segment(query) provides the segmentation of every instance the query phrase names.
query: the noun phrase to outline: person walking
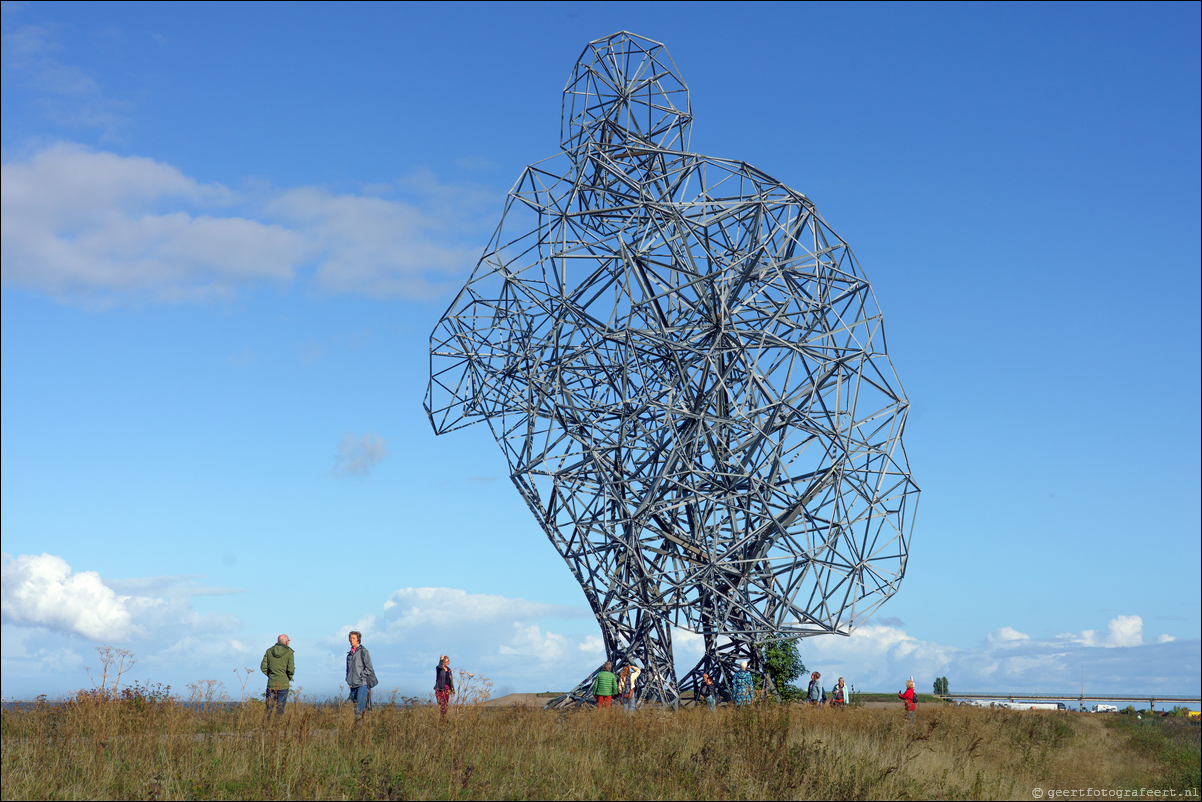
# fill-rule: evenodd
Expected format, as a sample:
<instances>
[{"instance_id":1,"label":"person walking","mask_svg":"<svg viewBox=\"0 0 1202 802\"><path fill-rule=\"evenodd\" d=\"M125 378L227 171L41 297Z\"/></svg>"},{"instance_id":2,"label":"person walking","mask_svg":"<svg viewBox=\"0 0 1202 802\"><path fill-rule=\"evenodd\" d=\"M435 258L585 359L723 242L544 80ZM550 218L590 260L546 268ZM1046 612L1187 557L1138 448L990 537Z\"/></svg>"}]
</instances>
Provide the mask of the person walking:
<instances>
[{"instance_id":1,"label":"person walking","mask_svg":"<svg viewBox=\"0 0 1202 802\"><path fill-rule=\"evenodd\" d=\"M435 695L439 706L440 720L445 722L450 696L455 694L454 682L452 672L449 666L449 656L442 654L436 667Z\"/></svg>"},{"instance_id":2,"label":"person walking","mask_svg":"<svg viewBox=\"0 0 1202 802\"><path fill-rule=\"evenodd\" d=\"M907 681L906 686L906 691L898 693L899 698L903 700L905 704L905 708L907 712L908 724L911 729L914 725L914 712L916 708L916 703L913 679Z\"/></svg>"},{"instance_id":3,"label":"person walking","mask_svg":"<svg viewBox=\"0 0 1202 802\"><path fill-rule=\"evenodd\" d=\"M636 682L641 673L641 669L632 664L628 664L618 673L618 691L621 704L627 714L633 713L636 706Z\"/></svg>"},{"instance_id":4,"label":"person walking","mask_svg":"<svg viewBox=\"0 0 1202 802\"><path fill-rule=\"evenodd\" d=\"M289 647L290 639L286 634L280 634L276 644L267 649L261 662L261 670L268 678L267 688L265 696L266 706L263 724L265 728L274 714L279 717L283 714L295 670L294 651Z\"/></svg>"},{"instance_id":5,"label":"person walking","mask_svg":"<svg viewBox=\"0 0 1202 802\"><path fill-rule=\"evenodd\" d=\"M825 693L821 685L820 678L821 676L819 672L813 671L807 692L807 702L812 706L819 706L825 698Z\"/></svg>"},{"instance_id":6,"label":"person walking","mask_svg":"<svg viewBox=\"0 0 1202 802\"><path fill-rule=\"evenodd\" d=\"M833 707L843 709L846 705L850 703L850 690L845 686L844 677L839 677L838 681L832 692L832 699L831 703Z\"/></svg>"},{"instance_id":7,"label":"person walking","mask_svg":"<svg viewBox=\"0 0 1202 802\"><path fill-rule=\"evenodd\" d=\"M703 673L701 681L698 687L698 694L706 703L710 711L715 711L717 702L717 688L713 681L707 673Z\"/></svg>"},{"instance_id":8,"label":"person walking","mask_svg":"<svg viewBox=\"0 0 1202 802\"><path fill-rule=\"evenodd\" d=\"M356 704L356 723L361 720L369 706L371 689L378 684L369 652L361 643L362 636L359 631L351 631L348 636L350 647L346 657L346 682L350 693L349 700Z\"/></svg>"},{"instance_id":9,"label":"person walking","mask_svg":"<svg viewBox=\"0 0 1202 802\"><path fill-rule=\"evenodd\" d=\"M613 695L617 694L618 689L616 676L612 673L612 663L607 661L596 677L592 689L592 693L596 699L596 708L610 708Z\"/></svg>"},{"instance_id":10,"label":"person walking","mask_svg":"<svg viewBox=\"0 0 1202 802\"><path fill-rule=\"evenodd\" d=\"M754 689L753 678L749 670L747 661L741 661L739 670L733 673L732 681L734 700L737 706L749 705L753 701Z\"/></svg>"}]
</instances>

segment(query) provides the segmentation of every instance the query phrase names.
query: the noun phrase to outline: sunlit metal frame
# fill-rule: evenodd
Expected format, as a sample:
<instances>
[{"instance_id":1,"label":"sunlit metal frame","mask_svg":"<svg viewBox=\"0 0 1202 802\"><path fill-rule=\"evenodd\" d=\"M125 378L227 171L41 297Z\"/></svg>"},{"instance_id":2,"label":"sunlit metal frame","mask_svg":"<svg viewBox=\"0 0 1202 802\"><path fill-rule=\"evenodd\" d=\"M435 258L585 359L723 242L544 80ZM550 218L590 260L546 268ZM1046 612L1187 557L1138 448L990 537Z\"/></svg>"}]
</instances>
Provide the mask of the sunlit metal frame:
<instances>
[{"instance_id":1,"label":"sunlit metal frame","mask_svg":"<svg viewBox=\"0 0 1202 802\"><path fill-rule=\"evenodd\" d=\"M512 481L581 586L600 624L607 660L643 666L642 697L675 704L707 670L727 693L737 660L761 664L761 646L771 640L848 632L897 590L904 574L918 489L911 479L902 439L908 403L886 351L882 320L872 290L846 243L829 228L808 199L748 164L688 153L691 112L687 88L663 45L622 31L587 45L564 92L561 154L526 168L508 196L502 221L470 278L440 320L431 337L431 377L424 407L439 435L483 419L506 454ZM701 635L706 656L678 682L672 650L673 628ZM560 704L587 700L594 672L577 686Z\"/></svg>"}]
</instances>

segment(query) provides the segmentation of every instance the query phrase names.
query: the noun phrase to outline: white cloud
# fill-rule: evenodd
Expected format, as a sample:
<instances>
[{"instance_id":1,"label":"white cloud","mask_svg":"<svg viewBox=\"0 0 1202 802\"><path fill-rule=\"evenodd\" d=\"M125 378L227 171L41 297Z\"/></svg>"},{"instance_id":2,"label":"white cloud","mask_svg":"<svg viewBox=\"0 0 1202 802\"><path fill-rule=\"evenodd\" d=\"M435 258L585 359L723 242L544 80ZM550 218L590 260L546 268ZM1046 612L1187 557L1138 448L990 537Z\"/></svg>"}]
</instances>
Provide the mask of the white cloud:
<instances>
[{"instance_id":1,"label":"white cloud","mask_svg":"<svg viewBox=\"0 0 1202 802\"><path fill-rule=\"evenodd\" d=\"M516 655L538 660L558 661L569 655L573 645L579 650L580 643L574 643L566 637L549 631L544 633L538 624L526 625L520 622L513 622L511 635L508 641L499 645L498 653L502 655Z\"/></svg>"},{"instance_id":2,"label":"white cloud","mask_svg":"<svg viewBox=\"0 0 1202 802\"><path fill-rule=\"evenodd\" d=\"M1057 636L1086 646L1097 647L1124 647L1137 646L1143 643L1142 631L1143 627L1142 618L1136 614L1131 616L1118 616L1109 622L1106 635L1102 635L1096 630L1083 630L1077 634L1068 633Z\"/></svg>"},{"instance_id":3,"label":"white cloud","mask_svg":"<svg viewBox=\"0 0 1202 802\"><path fill-rule=\"evenodd\" d=\"M469 593L460 589L427 587L398 589L384 601L382 615L366 615L353 625L345 624L327 644L340 649L353 628L363 632L364 645L369 647L383 686L400 687L407 693L424 694L432 684L432 671L440 654L449 654L454 668L462 667L486 675L501 685L522 690L569 689L605 658L594 620L582 607L554 605L498 595Z\"/></svg>"},{"instance_id":4,"label":"white cloud","mask_svg":"<svg viewBox=\"0 0 1202 802\"><path fill-rule=\"evenodd\" d=\"M704 655L704 638L698 634L672 627L671 633L673 649L673 654L678 670L682 673L691 670Z\"/></svg>"},{"instance_id":5,"label":"white cloud","mask_svg":"<svg viewBox=\"0 0 1202 802\"><path fill-rule=\"evenodd\" d=\"M2 618L5 623L19 627L35 627L96 642L124 643L167 638L178 632L218 632L234 628L238 623L234 617L200 613L191 606L192 597L232 593L230 589L199 586L193 577L158 577L105 581L94 571L72 571L70 565L60 556L43 553L39 555L2 555Z\"/></svg>"},{"instance_id":6,"label":"white cloud","mask_svg":"<svg viewBox=\"0 0 1202 802\"><path fill-rule=\"evenodd\" d=\"M470 594L461 589L425 587L400 589L391 594L383 605L384 617L377 622L372 616L374 634L385 639L398 639L404 631L425 627L438 629L464 626L494 628L540 620L547 617L580 618L585 614L579 608L534 602L523 599L486 594Z\"/></svg>"},{"instance_id":7,"label":"white cloud","mask_svg":"<svg viewBox=\"0 0 1202 802\"><path fill-rule=\"evenodd\" d=\"M15 558L5 553L2 558L2 588L0 608L4 622L24 626L35 626L79 635L94 640L125 641L144 631L133 623L131 613L125 603L129 597L120 597L101 581L99 574L89 571L72 573L69 565L60 557L44 553L40 555L19 555Z\"/></svg>"},{"instance_id":8,"label":"white cloud","mask_svg":"<svg viewBox=\"0 0 1202 802\"><path fill-rule=\"evenodd\" d=\"M856 629L849 637L823 636L801 641L801 655L810 670L820 670L828 683L841 675L862 690L899 689L912 674L923 691L938 676L948 676L954 691L1067 691L1079 686L1083 668L1088 689L1111 692L1134 685L1153 692L1191 692L1197 685L1199 642L1134 643L1132 616L1119 616L1109 625L1115 642L1128 644L1105 649L1105 637L1094 646L1062 638L1039 639L1010 626L990 632L977 647L957 647L916 638L899 627L873 623ZM361 629L385 688L398 687L424 696L437 656L449 653L453 665L482 673L509 690L567 690L604 660L603 644L590 613L585 608L555 606L526 600L446 588L402 588L389 596L380 615L365 615L354 626L346 625L326 643L333 649L325 660L335 667L348 630ZM701 656L702 640L697 634L673 629L673 646L679 672L688 671Z\"/></svg>"},{"instance_id":9,"label":"white cloud","mask_svg":"<svg viewBox=\"0 0 1202 802\"><path fill-rule=\"evenodd\" d=\"M79 68L62 62L54 54L61 49L48 29L32 25L15 26L2 37L3 67L7 77L19 77L34 96L34 101L44 115L57 124L72 127L92 127L100 130L102 139L117 139L119 134L130 122L126 114L132 104L108 96L92 78ZM10 4L6 3L5 10L8 14Z\"/></svg>"},{"instance_id":10,"label":"white cloud","mask_svg":"<svg viewBox=\"0 0 1202 802\"><path fill-rule=\"evenodd\" d=\"M590 635L585 638L579 643L578 647L580 651L603 658L605 654L604 641L599 635Z\"/></svg>"},{"instance_id":11,"label":"white cloud","mask_svg":"<svg viewBox=\"0 0 1202 802\"><path fill-rule=\"evenodd\" d=\"M987 640L990 644L1003 645L1012 645L1030 640L1029 635L1018 631L1012 627L1004 626L987 635Z\"/></svg>"},{"instance_id":12,"label":"white cloud","mask_svg":"<svg viewBox=\"0 0 1202 802\"><path fill-rule=\"evenodd\" d=\"M248 646L240 639L227 636L206 635L202 637L188 632L178 639L169 641L167 646L142 658L147 669L158 669L162 667L187 666L202 670L211 666L222 666L219 670L207 671L212 675L220 674L223 680L241 666L256 668L263 654L263 649ZM194 675L193 680L202 678Z\"/></svg>"},{"instance_id":13,"label":"white cloud","mask_svg":"<svg viewBox=\"0 0 1202 802\"><path fill-rule=\"evenodd\" d=\"M245 675L241 666L257 667L263 649L278 633L238 634L236 618L198 613L190 603L194 597L233 592L200 584L196 578L175 576L104 580L95 572L73 570L60 556L42 555L3 556L3 640L0 644L5 694L30 694L87 684L81 667L95 664L91 647L101 641L124 643L138 652L140 674L181 687L200 678L222 679L232 693ZM318 697L335 692L342 676L346 633L353 628L362 631L384 688L424 696L432 684L433 667L439 654L450 654L453 664L494 679L498 691L567 690L605 659L595 620L587 609L456 589L401 588L383 600L378 614L366 614L329 637L316 640L291 632L298 655L298 682ZM1079 687L1083 669L1087 691L1139 690L1162 693L1196 693L1200 667L1199 641L1161 637L1158 643L1144 642L1140 616L1118 616L1109 622L1104 636L1093 630L1044 640L1005 626L987 635L977 647L958 647L918 639L899 627L873 623L859 628L849 635L808 638L799 644L804 662L829 682L841 675L862 690L898 689L911 674L924 691L936 676L948 676L954 692L981 691L1067 692ZM686 671L701 657L702 639L694 633L673 630L678 670Z\"/></svg>"},{"instance_id":14,"label":"white cloud","mask_svg":"<svg viewBox=\"0 0 1202 802\"><path fill-rule=\"evenodd\" d=\"M105 580L96 571L74 571L62 557L45 553L40 555L2 555L2 638L0 660L4 695L19 694L28 699L41 693L54 694L90 685L83 667L97 665L94 647L105 643L129 648L137 654L139 678L152 677L178 687L205 676L226 679L234 668L249 664L257 667L260 654L231 634L242 625L235 616L199 612L192 605L193 598L237 593L231 589L201 585L195 576L166 576ZM256 638L256 642L274 642L275 634Z\"/></svg>"},{"instance_id":15,"label":"white cloud","mask_svg":"<svg viewBox=\"0 0 1202 802\"><path fill-rule=\"evenodd\" d=\"M170 166L149 159L94 152L63 143L37 153L30 160L1 166L3 282L33 288L58 298L82 298L104 302L123 297L168 301L185 301L232 297L240 286L258 281L286 282L292 278L295 267L313 248L302 235L281 226L239 217L215 217L198 210L213 207L229 199L230 193L218 185L203 186Z\"/></svg>"},{"instance_id":16,"label":"white cloud","mask_svg":"<svg viewBox=\"0 0 1202 802\"><path fill-rule=\"evenodd\" d=\"M124 594L130 597L142 597L153 596L169 599L192 598L202 596L216 596L241 592L231 588L201 585L197 576L163 575L165 576L129 578L108 580L104 583L120 594Z\"/></svg>"},{"instance_id":17,"label":"white cloud","mask_svg":"<svg viewBox=\"0 0 1202 802\"><path fill-rule=\"evenodd\" d=\"M442 290L445 281L470 265L480 248L441 242L432 235L447 227L442 221L412 205L382 198L345 195L335 196L314 187L303 187L286 192L267 206L267 213L310 235L320 256L315 278L328 291L381 297L430 297Z\"/></svg>"},{"instance_id":18,"label":"white cloud","mask_svg":"<svg viewBox=\"0 0 1202 802\"><path fill-rule=\"evenodd\" d=\"M1087 691L1110 692L1135 686L1148 691L1183 693L1196 691L1200 664L1199 641L1161 640L1154 645L1143 642L1141 617L1120 615L1109 622L1106 636L1093 629L1047 639L1034 638L1008 625L988 634L980 647L966 648L919 640L898 627L870 625L854 630L850 637L822 636L801 641L801 654L809 670L820 670L827 681L842 675L862 689L885 690L901 686L907 677L914 676L920 690L928 689L936 676L948 676L954 692L1019 691L1067 692L1080 685L1083 670Z\"/></svg>"},{"instance_id":19,"label":"white cloud","mask_svg":"<svg viewBox=\"0 0 1202 802\"><path fill-rule=\"evenodd\" d=\"M4 695L9 696L19 680L27 680L26 686L32 685L33 692L24 697L30 698L42 693L48 694L58 690L47 679L63 673L73 673L80 684L84 679L85 660L72 643L66 642L61 638L46 638L45 633L40 630L9 625L0 627L0 676L4 683Z\"/></svg>"},{"instance_id":20,"label":"white cloud","mask_svg":"<svg viewBox=\"0 0 1202 802\"><path fill-rule=\"evenodd\" d=\"M935 672L952 658L956 650L937 644L918 640L897 627L870 624L855 629L850 636L824 636L803 640L800 646L803 660L811 671L818 669L826 680L835 680L839 676L845 676L848 682L860 688L887 687L912 675L917 676Z\"/></svg>"},{"instance_id":21,"label":"white cloud","mask_svg":"<svg viewBox=\"0 0 1202 802\"><path fill-rule=\"evenodd\" d=\"M332 472L336 475L352 475L365 476L388 455L386 441L382 436L372 433L367 433L356 439L352 434L344 435L335 458L335 466Z\"/></svg>"},{"instance_id":22,"label":"white cloud","mask_svg":"<svg viewBox=\"0 0 1202 802\"><path fill-rule=\"evenodd\" d=\"M1142 632L1142 620L1140 616L1133 615L1131 616L1120 616L1112 620L1109 624L1106 645L1122 647L1137 646L1143 643Z\"/></svg>"},{"instance_id":23,"label":"white cloud","mask_svg":"<svg viewBox=\"0 0 1202 802\"><path fill-rule=\"evenodd\" d=\"M417 197L417 204L389 198L331 193L316 186L242 194L220 185L200 183L173 166L147 158L96 151L61 142L2 166L2 277L5 284L25 287L64 300L103 304L128 301L187 302L232 298L245 289L266 283L281 286L302 280L325 292L387 297L429 298L449 289L456 275L469 268L480 248L482 212L495 204L490 193L476 188L443 186L427 173L389 186Z\"/></svg>"}]
</instances>

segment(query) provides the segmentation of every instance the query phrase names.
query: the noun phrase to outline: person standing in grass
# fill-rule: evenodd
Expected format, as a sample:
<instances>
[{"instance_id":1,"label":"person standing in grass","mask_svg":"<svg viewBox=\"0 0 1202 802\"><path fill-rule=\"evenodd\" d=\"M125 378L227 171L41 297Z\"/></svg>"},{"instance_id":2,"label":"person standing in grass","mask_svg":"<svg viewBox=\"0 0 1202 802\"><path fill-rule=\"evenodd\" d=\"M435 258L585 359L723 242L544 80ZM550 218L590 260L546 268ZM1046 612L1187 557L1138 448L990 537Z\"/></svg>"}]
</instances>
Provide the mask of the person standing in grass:
<instances>
[{"instance_id":1,"label":"person standing in grass","mask_svg":"<svg viewBox=\"0 0 1202 802\"><path fill-rule=\"evenodd\" d=\"M369 706L371 690L378 683L368 650L361 645L362 636L359 631L351 631L348 636L350 647L346 659L346 682L350 692L349 700L356 704L356 722L362 719Z\"/></svg>"},{"instance_id":2,"label":"person standing in grass","mask_svg":"<svg viewBox=\"0 0 1202 802\"><path fill-rule=\"evenodd\" d=\"M833 707L843 709L850 701L850 692L845 685L844 678L840 677L832 692L832 699L831 703Z\"/></svg>"},{"instance_id":3,"label":"person standing in grass","mask_svg":"<svg viewBox=\"0 0 1202 802\"><path fill-rule=\"evenodd\" d=\"M617 679L612 672L612 663L607 661L596 677L592 689L592 693L596 699L596 707L601 708L610 708L613 695L617 695L618 689Z\"/></svg>"},{"instance_id":4,"label":"person standing in grass","mask_svg":"<svg viewBox=\"0 0 1202 802\"><path fill-rule=\"evenodd\" d=\"M909 725L912 728L914 724L914 712L916 708L916 704L914 686L914 681L911 679L906 682L906 690L897 694L904 701Z\"/></svg>"},{"instance_id":5,"label":"person standing in grass","mask_svg":"<svg viewBox=\"0 0 1202 802\"><path fill-rule=\"evenodd\" d=\"M641 669L630 663L620 671L618 677L618 689L620 702L628 714L633 713L636 705L636 682L641 673Z\"/></svg>"},{"instance_id":6,"label":"person standing in grass","mask_svg":"<svg viewBox=\"0 0 1202 802\"><path fill-rule=\"evenodd\" d=\"M698 694L706 703L710 711L716 710L717 696L717 688L713 681L707 673L703 673L701 681L698 687Z\"/></svg>"},{"instance_id":7,"label":"person standing in grass","mask_svg":"<svg viewBox=\"0 0 1202 802\"><path fill-rule=\"evenodd\" d=\"M452 672L449 666L449 656L441 654L439 662L436 667L436 680L434 688L440 712L440 721L445 721L450 697L455 694L454 682Z\"/></svg>"},{"instance_id":8,"label":"person standing in grass","mask_svg":"<svg viewBox=\"0 0 1202 802\"><path fill-rule=\"evenodd\" d=\"M278 636L277 643L266 651L261 663L261 670L268 678L266 694L266 709L264 719L265 728L273 715L282 715L284 710L295 669L294 652L289 646L290 640L286 633Z\"/></svg>"},{"instance_id":9,"label":"person standing in grass","mask_svg":"<svg viewBox=\"0 0 1202 802\"><path fill-rule=\"evenodd\" d=\"M754 691L754 685L751 673L748 669L748 661L741 661L739 670L733 673L732 681L734 700L737 706L749 705L753 701Z\"/></svg>"},{"instance_id":10,"label":"person standing in grass","mask_svg":"<svg viewBox=\"0 0 1202 802\"><path fill-rule=\"evenodd\" d=\"M818 706L824 701L825 693L821 685L819 672L815 671L812 674L807 693L807 702L812 706Z\"/></svg>"}]
</instances>

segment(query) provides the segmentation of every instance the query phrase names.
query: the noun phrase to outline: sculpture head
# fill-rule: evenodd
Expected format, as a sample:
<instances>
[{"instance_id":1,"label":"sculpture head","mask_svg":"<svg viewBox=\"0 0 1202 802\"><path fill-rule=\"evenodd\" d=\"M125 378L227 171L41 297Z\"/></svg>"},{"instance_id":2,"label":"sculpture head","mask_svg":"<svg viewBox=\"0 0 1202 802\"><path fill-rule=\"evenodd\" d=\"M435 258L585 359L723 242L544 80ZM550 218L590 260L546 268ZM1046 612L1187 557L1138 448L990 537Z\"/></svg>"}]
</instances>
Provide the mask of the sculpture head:
<instances>
[{"instance_id":1,"label":"sculpture head","mask_svg":"<svg viewBox=\"0 0 1202 802\"><path fill-rule=\"evenodd\" d=\"M579 59L564 91L560 144L566 151L575 152L589 144L650 146L677 151L687 151L692 117L688 90L665 47L660 43L623 31L589 43Z\"/></svg>"}]
</instances>

